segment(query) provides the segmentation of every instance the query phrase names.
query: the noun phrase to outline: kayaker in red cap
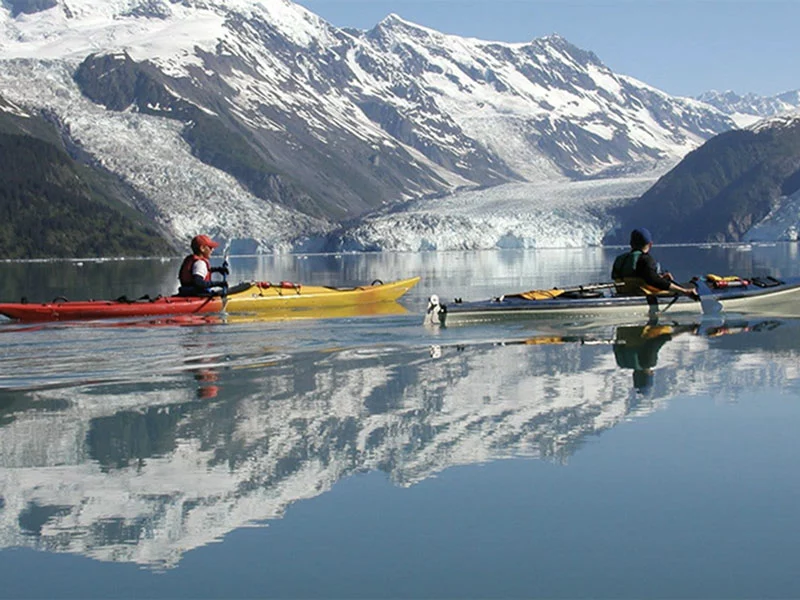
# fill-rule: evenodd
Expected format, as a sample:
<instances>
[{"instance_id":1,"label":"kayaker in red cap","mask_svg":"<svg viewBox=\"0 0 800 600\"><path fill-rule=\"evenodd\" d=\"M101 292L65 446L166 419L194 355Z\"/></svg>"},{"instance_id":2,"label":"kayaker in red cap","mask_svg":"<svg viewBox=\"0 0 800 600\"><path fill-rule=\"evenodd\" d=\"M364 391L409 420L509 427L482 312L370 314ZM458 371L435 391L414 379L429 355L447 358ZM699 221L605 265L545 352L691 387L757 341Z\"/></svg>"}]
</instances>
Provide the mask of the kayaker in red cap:
<instances>
[{"instance_id":1,"label":"kayaker in red cap","mask_svg":"<svg viewBox=\"0 0 800 600\"><path fill-rule=\"evenodd\" d=\"M226 263L218 267L211 267L209 259L214 249L218 247L219 243L214 241L208 235L202 234L194 237L191 241L192 254L188 255L182 262L179 272L180 287L177 293L182 296L194 296L217 295L225 293L228 286L226 281L212 281L211 273L219 273L226 276L230 273Z\"/></svg>"}]
</instances>

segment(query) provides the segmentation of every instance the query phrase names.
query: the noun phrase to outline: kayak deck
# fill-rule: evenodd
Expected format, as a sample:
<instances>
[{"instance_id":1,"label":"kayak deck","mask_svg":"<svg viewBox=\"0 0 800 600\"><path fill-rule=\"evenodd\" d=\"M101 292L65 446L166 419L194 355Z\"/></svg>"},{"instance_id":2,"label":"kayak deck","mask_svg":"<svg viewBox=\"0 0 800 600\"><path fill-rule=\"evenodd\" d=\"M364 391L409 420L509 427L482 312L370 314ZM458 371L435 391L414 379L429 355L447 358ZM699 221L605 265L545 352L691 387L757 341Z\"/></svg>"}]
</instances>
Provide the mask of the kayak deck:
<instances>
[{"instance_id":1,"label":"kayak deck","mask_svg":"<svg viewBox=\"0 0 800 600\"><path fill-rule=\"evenodd\" d=\"M250 313L270 312L291 309L319 309L356 306L395 301L418 283L420 277L384 283L376 280L372 285L344 288L305 285L283 282L279 284L264 282L245 282L232 287L226 297L193 297L171 296L133 300L126 299L69 301L63 300L41 303L0 303L0 315L24 322L36 322L136 317L141 316L200 315L223 312Z\"/></svg>"}]
</instances>

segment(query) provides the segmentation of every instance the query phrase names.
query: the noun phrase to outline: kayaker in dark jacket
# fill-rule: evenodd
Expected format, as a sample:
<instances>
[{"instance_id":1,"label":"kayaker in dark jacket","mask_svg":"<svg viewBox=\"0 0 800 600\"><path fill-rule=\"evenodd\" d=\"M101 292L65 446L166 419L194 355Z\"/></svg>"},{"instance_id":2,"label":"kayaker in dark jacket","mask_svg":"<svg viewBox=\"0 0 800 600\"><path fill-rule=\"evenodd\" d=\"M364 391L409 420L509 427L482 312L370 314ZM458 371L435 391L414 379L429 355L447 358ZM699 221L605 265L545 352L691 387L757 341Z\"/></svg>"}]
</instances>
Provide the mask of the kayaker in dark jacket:
<instances>
[{"instance_id":1,"label":"kayaker in dark jacket","mask_svg":"<svg viewBox=\"0 0 800 600\"><path fill-rule=\"evenodd\" d=\"M695 297L696 293L694 289L685 287L675 283L670 273L659 273L659 267L657 262L650 253L653 242L651 233L646 228L639 228L632 231L630 239L631 250L618 256L615 260L612 269L612 279L617 283L619 293L631 295L656 294L670 292L675 292Z\"/></svg>"},{"instance_id":2,"label":"kayaker in dark jacket","mask_svg":"<svg viewBox=\"0 0 800 600\"><path fill-rule=\"evenodd\" d=\"M219 243L215 242L208 235L203 234L194 237L191 241L192 254L187 256L183 261L179 271L179 278L180 286L177 294L184 296L197 296L218 295L226 292L228 286L226 281L214 281L210 278L212 273L219 273L226 276L230 273L226 263L218 267L211 267L209 259L214 249L218 247Z\"/></svg>"}]
</instances>

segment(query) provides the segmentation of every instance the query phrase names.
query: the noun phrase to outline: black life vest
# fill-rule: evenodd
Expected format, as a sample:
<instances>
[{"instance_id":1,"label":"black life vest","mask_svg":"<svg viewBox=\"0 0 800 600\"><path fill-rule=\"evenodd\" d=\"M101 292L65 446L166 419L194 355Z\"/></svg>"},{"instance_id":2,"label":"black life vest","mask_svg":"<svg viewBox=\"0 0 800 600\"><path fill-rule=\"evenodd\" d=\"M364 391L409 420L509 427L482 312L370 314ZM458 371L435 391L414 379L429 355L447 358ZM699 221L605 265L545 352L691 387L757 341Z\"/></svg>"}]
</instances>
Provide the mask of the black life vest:
<instances>
[{"instance_id":1,"label":"black life vest","mask_svg":"<svg viewBox=\"0 0 800 600\"><path fill-rule=\"evenodd\" d=\"M622 281L622 280L636 277L636 267L640 258L643 254L641 250L632 250L624 254L617 256L613 264L611 277L616 281Z\"/></svg>"}]
</instances>

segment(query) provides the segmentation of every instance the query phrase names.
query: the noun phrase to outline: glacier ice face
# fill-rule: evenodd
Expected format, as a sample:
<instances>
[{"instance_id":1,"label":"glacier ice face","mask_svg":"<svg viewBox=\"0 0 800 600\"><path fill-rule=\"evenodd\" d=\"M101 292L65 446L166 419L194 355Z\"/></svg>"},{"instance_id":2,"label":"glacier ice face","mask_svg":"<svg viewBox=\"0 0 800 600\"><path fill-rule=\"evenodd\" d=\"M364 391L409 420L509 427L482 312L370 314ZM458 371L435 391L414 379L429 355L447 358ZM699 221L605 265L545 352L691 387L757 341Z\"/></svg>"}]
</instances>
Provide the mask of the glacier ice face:
<instances>
[{"instance_id":1,"label":"glacier ice face","mask_svg":"<svg viewBox=\"0 0 800 600\"><path fill-rule=\"evenodd\" d=\"M462 192L442 198L414 201L398 209L388 209L367 217L352 226L336 230L326 242L315 241L324 249L331 251L409 251L514 248L582 247L602 244L603 237L616 225L608 209L618 207L639 196L657 180L657 172L646 177L535 184L509 184L488 189Z\"/></svg>"}]
</instances>

